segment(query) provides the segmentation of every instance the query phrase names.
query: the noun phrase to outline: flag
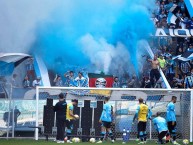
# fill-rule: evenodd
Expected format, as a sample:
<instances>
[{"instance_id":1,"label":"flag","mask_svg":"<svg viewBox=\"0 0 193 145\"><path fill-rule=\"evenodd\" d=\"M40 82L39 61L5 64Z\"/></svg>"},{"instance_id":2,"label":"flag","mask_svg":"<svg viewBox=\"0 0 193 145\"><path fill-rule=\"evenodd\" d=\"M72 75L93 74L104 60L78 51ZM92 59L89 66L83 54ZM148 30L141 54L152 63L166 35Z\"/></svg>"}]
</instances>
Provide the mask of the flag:
<instances>
[{"instance_id":1,"label":"flag","mask_svg":"<svg viewBox=\"0 0 193 145\"><path fill-rule=\"evenodd\" d=\"M167 19L167 23L172 24L176 24L177 17L176 14L178 12L179 8L180 7L175 4L171 3L170 3L166 5L165 9L169 11Z\"/></svg>"},{"instance_id":2,"label":"flag","mask_svg":"<svg viewBox=\"0 0 193 145\"><path fill-rule=\"evenodd\" d=\"M177 13L177 8L179 7L175 4L172 3L168 4L169 12L176 13Z\"/></svg>"},{"instance_id":3,"label":"flag","mask_svg":"<svg viewBox=\"0 0 193 145\"><path fill-rule=\"evenodd\" d=\"M176 24L177 17L172 13L170 12L169 11L167 19L167 23L172 24Z\"/></svg>"},{"instance_id":4,"label":"flag","mask_svg":"<svg viewBox=\"0 0 193 145\"><path fill-rule=\"evenodd\" d=\"M175 57L173 57L173 60L188 61L193 60L193 50L189 50L185 51L182 55L179 55Z\"/></svg>"},{"instance_id":5,"label":"flag","mask_svg":"<svg viewBox=\"0 0 193 145\"><path fill-rule=\"evenodd\" d=\"M101 73L102 74L88 73L89 81L89 87L104 88L111 88L113 85L114 79L112 75L105 75ZM90 90L91 95L92 94L96 94L101 95L110 96L111 92L110 90Z\"/></svg>"},{"instance_id":6,"label":"flag","mask_svg":"<svg viewBox=\"0 0 193 145\"><path fill-rule=\"evenodd\" d=\"M190 17L193 17L193 1L191 0L184 0L186 6L190 15Z\"/></svg>"},{"instance_id":7,"label":"flag","mask_svg":"<svg viewBox=\"0 0 193 145\"><path fill-rule=\"evenodd\" d=\"M183 58L187 58L185 59L192 60L193 58L193 50L188 50L184 52L181 56Z\"/></svg>"}]
</instances>

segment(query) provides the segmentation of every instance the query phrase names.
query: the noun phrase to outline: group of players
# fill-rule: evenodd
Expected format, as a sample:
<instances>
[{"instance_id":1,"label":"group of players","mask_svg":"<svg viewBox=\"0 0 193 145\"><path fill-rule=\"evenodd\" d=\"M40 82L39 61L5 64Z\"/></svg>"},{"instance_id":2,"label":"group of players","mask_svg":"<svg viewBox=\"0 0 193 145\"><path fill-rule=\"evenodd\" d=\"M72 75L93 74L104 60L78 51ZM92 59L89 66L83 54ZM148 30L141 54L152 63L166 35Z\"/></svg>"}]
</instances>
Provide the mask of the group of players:
<instances>
[{"instance_id":1,"label":"group of players","mask_svg":"<svg viewBox=\"0 0 193 145\"><path fill-rule=\"evenodd\" d=\"M66 139L67 143L72 143L70 139L71 138L71 134L73 129L73 121L80 118L79 117L79 116L74 114L73 112L74 108L78 103L78 100L74 99L70 102L72 103L67 103L65 99L66 96L62 93L60 94L59 95L59 102L54 106L54 110L56 113L56 123L57 131L56 142L59 143L64 143L64 138L65 126L65 124L67 129L66 132Z\"/></svg>"},{"instance_id":2,"label":"group of players","mask_svg":"<svg viewBox=\"0 0 193 145\"><path fill-rule=\"evenodd\" d=\"M174 145L178 145L180 144L176 142L176 121L175 104L177 100L177 98L176 96L172 96L171 102L167 105L166 119L162 117L160 112L157 112L157 113L156 117L152 120L152 113L150 108L145 104L143 99L141 97L139 100L139 106L137 107L135 115L133 119L133 123L131 124L134 124L136 117L138 122L137 128L138 132L137 138L138 137L140 141L138 144L146 144L147 135L146 128L147 122L149 118L153 122L154 126L158 133L158 139L157 143L159 144L163 144L168 142L171 141ZM112 109L111 104L108 103L109 99L110 98L105 98L105 102L103 106L103 110L99 121L100 122L102 123L101 128L101 137L99 141L96 143L102 143L105 135L106 133L107 130L108 132L108 133L111 138L112 144L114 141L114 139L111 128L112 118ZM163 141L163 137L164 139L166 136L166 142Z\"/></svg>"},{"instance_id":3,"label":"group of players","mask_svg":"<svg viewBox=\"0 0 193 145\"><path fill-rule=\"evenodd\" d=\"M166 119L160 116L160 112L157 112L157 116L152 120L152 116L152 113L150 108L145 104L143 99L141 97L139 100L139 105L136 110L136 112L133 119L133 123L131 124L134 124L136 117L138 122L137 128L138 132L138 137L140 141L138 144L146 144L147 135L146 130L146 125L149 118L153 122L154 126L158 133L158 142L156 143L163 144L164 144L163 138L166 137L166 142L172 141L173 144L178 145L179 145L176 141L176 120L175 105L177 98L176 96L172 96L171 102L167 105ZM65 96L62 92L60 95L59 93L59 102L54 106L54 110L56 113L56 117L57 135L56 139L57 143L64 143L64 137L65 123L67 128L66 133L66 137L67 143L72 143L70 140L71 135L73 127L73 121L80 118L79 117L78 115L74 115L73 111L75 106L78 104L78 100L72 100L71 103L66 104ZM111 105L109 102L110 97L105 97L103 108L99 122L101 123L101 137L99 141L96 143L102 143L106 134L107 134L108 131L108 135L111 139L112 143L115 143L114 136L111 129L111 125L113 121L113 110Z\"/></svg>"}]
</instances>

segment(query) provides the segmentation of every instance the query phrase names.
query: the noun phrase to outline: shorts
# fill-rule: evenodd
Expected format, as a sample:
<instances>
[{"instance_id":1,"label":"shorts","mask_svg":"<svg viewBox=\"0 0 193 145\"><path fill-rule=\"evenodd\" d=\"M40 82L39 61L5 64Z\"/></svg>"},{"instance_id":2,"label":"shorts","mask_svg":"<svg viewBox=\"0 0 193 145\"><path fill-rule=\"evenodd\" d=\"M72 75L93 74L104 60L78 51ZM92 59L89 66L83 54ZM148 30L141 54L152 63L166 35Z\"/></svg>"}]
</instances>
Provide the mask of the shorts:
<instances>
[{"instance_id":1,"label":"shorts","mask_svg":"<svg viewBox=\"0 0 193 145\"><path fill-rule=\"evenodd\" d=\"M147 122L139 121L138 126L138 130L139 132L144 131L142 132L146 131L146 126Z\"/></svg>"},{"instance_id":2,"label":"shorts","mask_svg":"<svg viewBox=\"0 0 193 145\"><path fill-rule=\"evenodd\" d=\"M72 131L73 127L73 120L66 120L66 125L67 129L71 129Z\"/></svg>"},{"instance_id":3,"label":"shorts","mask_svg":"<svg viewBox=\"0 0 193 145\"><path fill-rule=\"evenodd\" d=\"M168 125L168 129L171 134L173 129L174 131L176 128L176 121L174 121L174 125L172 125L172 121L171 121L167 123Z\"/></svg>"},{"instance_id":4,"label":"shorts","mask_svg":"<svg viewBox=\"0 0 193 145\"><path fill-rule=\"evenodd\" d=\"M158 134L158 139L162 140L166 135L167 135L168 131L163 131L159 133Z\"/></svg>"},{"instance_id":5,"label":"shorts","mask_svg":"<svg viewBox=\"0 0 193 145\"><path fill-rule=\"evenodd\" d=\"M102 121L102 126L106 128L111 128L111 122Z\"/></svg>"}]
</instances>

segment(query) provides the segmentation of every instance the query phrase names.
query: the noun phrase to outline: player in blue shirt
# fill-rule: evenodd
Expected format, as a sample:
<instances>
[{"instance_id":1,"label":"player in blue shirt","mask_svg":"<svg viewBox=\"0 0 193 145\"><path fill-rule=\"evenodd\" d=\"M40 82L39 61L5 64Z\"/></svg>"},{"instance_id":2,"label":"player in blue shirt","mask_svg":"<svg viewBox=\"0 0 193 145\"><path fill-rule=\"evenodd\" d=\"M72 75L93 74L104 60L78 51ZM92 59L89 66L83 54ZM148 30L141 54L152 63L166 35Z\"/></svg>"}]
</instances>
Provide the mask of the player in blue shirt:
<instances>
[{"instance_id":1,"label":"player in blue shirt","mask_svg":"<svg viewBox=\"0 0 193 145\"><path fill-rule=\"evenodd\" d=\"M171 136L173 139L173 144L179 145L176 141L176 118L175 107L174 103L175 104L177 100L177 97L176 96L172 96L172 100L171 101L167 106L166 118L168 126L169 131Z\"/></svg>"},{"instance_id":2,"label":"player in blue shirt","mask_svg":"<svg viewBox=\"0 0 193 145\"><path fill-rule=\"evenodd\" d=\"M112 119L112 107L108 102L110 98L109 97L105 97L105 101L103 107L103 109L99 122L102 123L101 130L101 136L100 141L96 142L98 143L102 143L103 140L105 135L106 135L106 131L108 131L109 135L111 138L112 143L114 143L114 137L111 129Z\"/></svg>"},{"instance_id":3,"label":"player in blue shirt","mask_svg":"<svg viewBox=\"0 0 193 145\"><path fill-rule=\"evenodd\" d=\"M163 139L165 136L169 137L167 124L166 120L162 117L159 115L161 115L160 112L157 112L157 117L153 119L153 123L155 128L158 132L158 143L164 144Z\"/></svg>"}]
</instances>

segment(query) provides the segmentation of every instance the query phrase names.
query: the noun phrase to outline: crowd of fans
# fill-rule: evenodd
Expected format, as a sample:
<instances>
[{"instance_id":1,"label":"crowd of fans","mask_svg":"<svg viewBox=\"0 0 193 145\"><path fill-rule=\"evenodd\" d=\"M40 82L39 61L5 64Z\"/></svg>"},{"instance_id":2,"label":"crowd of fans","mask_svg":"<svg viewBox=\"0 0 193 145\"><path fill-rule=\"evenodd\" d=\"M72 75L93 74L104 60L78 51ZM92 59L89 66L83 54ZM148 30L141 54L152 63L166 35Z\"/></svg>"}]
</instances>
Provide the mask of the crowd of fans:
<instances>
[{"instance_id":1,"label":"crowd of fans","mask_svg":"<svg viewBox=\"0 0 193 145\"><path fill-rule=\"evenodd\" d=\"M24 73L22 73L19 75L18 73L14 72L11 78L7 77L8 78L4 78L4 81L0 80L0 82L2 82L6 83L11 84L12 87L15 88L36 88L36 86L40 86L41 84L41 78L40 76L36 76L35 73L34 66L34 62L33 58L29 58L25 63L25 68L23 68ZM24 74L24 78L22 81L22 77Z\"/></svg>"},{"instance_id":2,"label":"crowd of fans","mask_svg":"<svg viewBox=\"0 0 193 145\"><path fill-rule=\"evenodd\" d=\"M182 61L175 57L183 54L188 51L193 51L193 37L173 37L169 36L165 37L161 36L161 37L152 36L149 40L149 44L155 56L152 60L147 56L143 57L145 61L144 62L142 70L139 76L134 75L130 75L126 73L121 76L115 76L118 74L114 74L114 80L113 87L118 88L120 87L125 88L160 88L164 88L165 86L163 79L159 73L159 69L161 69L170 85L173 88L193 88L193 61ZM193 29L193 18L190 18L189 14L186 7L184 0L157 0L155 8L152 14L152 20L157 28L161 28L165 29L172 28L180 28ZM67 86L84 87L88 87L88 73L83 71L80 72L76 71L69 71L62 75L56 75L51 84L54 86ZM34 87L41 85L41 78L36 76L34 72L33 60L31 57L26 63L26 75L22 83L24 88ZM174 3L178 6L176 15L177 19L175 23L168 23L167 19L169 12L169 10ZM12 85L17 87L16 79L18 74L13 74L12 79ZM158 66L157 61L159 64Z\"/></svg>"},{"instance_id":3,"label":"crowd of fans","mask_svg":"<svg viewBox=\"0 0 193 145\"><path fill-rule=\"evenodd\" d=\"M63 75L65 76L56 75L53 81L53 85L56 86L63 87L61 86L70 87L86 87L90 86L88 84L89 77L88 79L88 74L84 72L77 72L79 73L72 71L68 71ZM128 75L126 76L120 77L120 78L116 76L113 76L113 83L112 87L115 88L136 88L139 84L135 82L139 82L138 81L137 77L134 74L130 79ZM75 74L77 74L77 77L75 77Z\"/></svg>"},{"instance_id":4,"label":"crowd of fans","mask_svg":"<svg viewBox=\"0 0 193 145\"><path fill-rule=\"evenodd\" d=\"M152 15L152 19L154 23L157 28L183 28L192 29L193 27L193 19L189 17L189 14L186 7L184 0L157 0L156 3L155 10L154 10ZM178 6L175 10L175 15L177 18L176 22L174 23L169 23L167 22L168 14L170 9L174 4Z\"/></svg>"},{"instance_id":5,"label":"crowd of fans","mask_svg":"<svg viewBox=\"0 0 193 145\"><path fill-rule=\"evenodd\" d=\"M175 57L183 54L188 51L192 51L193 49L193 39L190 37L185 38L183 37L172 37L168 36L170 37L152 37L150 41L150 46L154 52L154 54L158 55L157 59L160 63L160 67L165 75L169 83L172 88L192 88L193 86L193 61L186 61L180 60L176 58L175 60ZM193 18L190 18L186 6L184 2L184 0L160 0L156 1L156 8L153 14L152 20L153 20L156 27L159 28L176 28L189 29L193 29ZM178 5L177 14L176 12L177 19L175 24L167 23L168 12L169 12L168 6L174 4Z\"/></svg>"},{"instance_id":6,"label":"crowd of fans","mask_svg":"<svg viewBox=\"0 0 193 145\"><path fill-rule=\"evenodd\" d=\"M88 78L83 76L83 73L82 72L78 72L78 76L76 77L75 78L75 73L73 71L69 71L65 73L64 76L65 80L64 78L64 83L61 76L56 74L56 75L53 82L54 82L54 86L58 86L60 87L64 86L69 87L87 87L88 85Z\"/></svg>"}]
</instances>

